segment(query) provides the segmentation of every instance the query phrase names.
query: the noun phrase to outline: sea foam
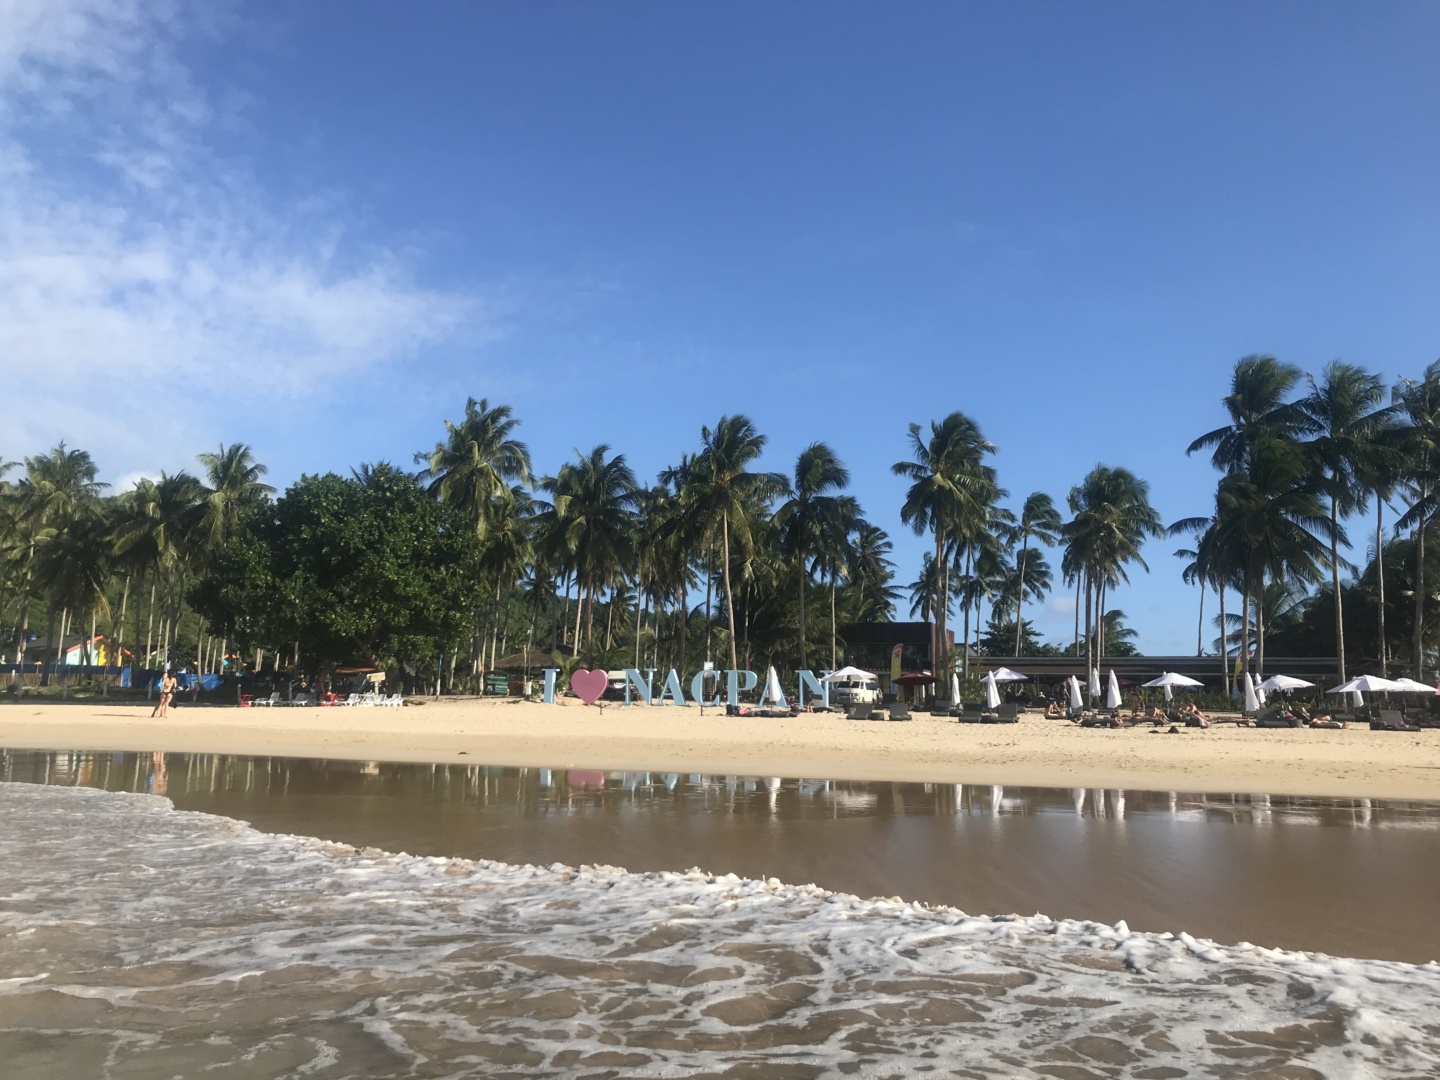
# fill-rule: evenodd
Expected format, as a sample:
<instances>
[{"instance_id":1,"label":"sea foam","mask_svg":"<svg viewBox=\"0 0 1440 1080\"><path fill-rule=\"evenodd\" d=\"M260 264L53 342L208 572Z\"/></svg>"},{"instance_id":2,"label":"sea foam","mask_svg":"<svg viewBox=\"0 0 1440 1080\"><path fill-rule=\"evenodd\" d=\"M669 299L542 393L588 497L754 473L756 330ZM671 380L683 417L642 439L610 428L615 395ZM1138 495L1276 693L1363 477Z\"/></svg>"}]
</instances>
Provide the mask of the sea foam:
<instances>
[{"instance_id":1,"label":"sea foam","mask_svg":"<svg viewBox=\"0 0 1440 1080\"><path fill-rule=\"evenodd\" d=\"M700 871L633 873L612 866L537 866L410 856L255 831L241 821L177 810L161 797L0 783L0 1048L13 1076L195 1075L219 1067L227 1077L704 1076L1165 1076L1418 1077L1440 1073L1440 966L1337 958L1038 916L973 916L957 910Z\"/></svg>"}]
</instances>

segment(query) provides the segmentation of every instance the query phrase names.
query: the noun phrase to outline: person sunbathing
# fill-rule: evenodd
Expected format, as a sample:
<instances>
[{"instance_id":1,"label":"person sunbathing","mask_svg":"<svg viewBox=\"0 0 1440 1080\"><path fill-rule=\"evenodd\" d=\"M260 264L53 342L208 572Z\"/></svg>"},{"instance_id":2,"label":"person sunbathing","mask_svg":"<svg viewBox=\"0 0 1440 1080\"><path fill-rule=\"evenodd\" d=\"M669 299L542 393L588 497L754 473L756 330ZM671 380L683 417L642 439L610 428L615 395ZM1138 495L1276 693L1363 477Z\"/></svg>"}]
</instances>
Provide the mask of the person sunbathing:
<instances>
[{"instance_id":1,"label":"person sunbathing","mask_svg":"<svg viewBox=\"0 0 1440 1080\"><path fill-rule=\"evenodd\" d=\"M1200 711L1197 706L1192 703L1187 703L1179 709L1179 714L1184 720L1187 726L1194 726L1202 728L1207 728L1211 726L1212 720Z\"/></svg>"},{"instance_id":2,"label":"person sunbathing","mask_svg":"<svg viewBox=\"0 0 1440 1080\"><path fill-rule=\"evenodd\" d=\"M1302 707L1296 705L1293 709L1294 715L1298 716L1305 725L1313 728L1334 729L1343 729L1348 727L1348 723L1343 721L1337 721L1331 714L1311 715Z\"/></svg>"},{"instance_id":3,"label":"person sunbathing","mask_svg":"<svg viewBox=\"0 0 1440 1080\"><path fill-rule=\"evenodd\" d=\"M1061 702L1052 699L1047 706L1045 714L1046 718L1067 718L1067 710Z\"/></svg>"}]
</instances>

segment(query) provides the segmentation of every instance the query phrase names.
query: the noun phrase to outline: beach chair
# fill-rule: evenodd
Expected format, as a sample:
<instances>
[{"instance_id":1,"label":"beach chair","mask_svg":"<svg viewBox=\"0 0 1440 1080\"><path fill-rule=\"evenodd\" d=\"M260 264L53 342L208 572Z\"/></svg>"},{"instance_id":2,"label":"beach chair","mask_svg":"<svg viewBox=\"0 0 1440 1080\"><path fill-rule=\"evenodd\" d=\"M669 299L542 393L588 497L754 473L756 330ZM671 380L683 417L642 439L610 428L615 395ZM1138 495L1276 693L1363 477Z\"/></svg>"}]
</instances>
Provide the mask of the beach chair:
<instances>
[{"instance_id":1,"label":"beach chair","mask_svg":"<svg viewBox=\"0 0 1440 1080\"><path fill-rule=\"evenodd\" d=\"M907 703L899 702L895 702L889 708L888 715L888 719L892 721L907 721L913 719Z\"/></svg>"},{"instance_id":2,"label":"beach chair","mask_svg":"<svg viewBox=\"0 0 1440 1080\"><path fill-rule=\"evenodd\" d=\"M282 699L280 692L274 692L267 698L256 698L252 700L252 707L273 707L281 704Z\"/></svg>"},{"instance_id":3,"label":"beach chair","mask_svg":"<svg viewBox=\"0 0 1440 1080\"><path fill-rule=\"evenodd\" d=\"M1255 718L1254 726L1260 728L1290 728L1303 726L1303 722L1299 716L1290 714L1278 706L1270 706L1264 710Z\"/></svg>"},{"instance_id":4,"label":"beach chair","mask_svg":"<svg viewBox=\"0 0 1440 1080\"><path fill-rule=\"evenodd\" d=\"M292 702L292 706L309 706L315 703L310 693L302 693L296 695Z\"/></svg>"},{"instance_id":5,"label":"beach chair","mask_svg":"<svg viewBox=\"0 0 1440 1080\"><path fill-rule=\"evenodd\" d=\"M1003 723L1018 723L1018 717L1020 710L1016 703L1001 703L998 707L996 714L997 718L996 722Z\"/></svg>"},{"instance_id":6,"label":"beach chair","mask_svg":"<svg viewBox=\"0 0 1440 1080\"><path fill-rule=\"evenodd\" d=\"M1380 709L1375 711L1374 717L1370 722L1370 730L1407 731L1416 731L1420 730L1418 726L1406 722L1401 710Z\"/></svg>"},{"instance_id":7,"label":"beach chair","mask_svg":"<svg viewBox=\"0 0 1440 1080\"><path fill-rule=\"evenodd\" d=\"M962 702L958 716L960 723L981 723L984 711L983 703L979 702Z\"/></svg>"},{"instance_id":8,"label":"beach chair","mask_svg":"<svg viewBox=\"0 0 1440 1080\"><path fill-rule=\"evenodd\" d=\"M867 704L852 704L848 706L846 714L847 719L856 720L868 720L872 719L875 709L873 705Z\"/></svg>"}]
</instances>

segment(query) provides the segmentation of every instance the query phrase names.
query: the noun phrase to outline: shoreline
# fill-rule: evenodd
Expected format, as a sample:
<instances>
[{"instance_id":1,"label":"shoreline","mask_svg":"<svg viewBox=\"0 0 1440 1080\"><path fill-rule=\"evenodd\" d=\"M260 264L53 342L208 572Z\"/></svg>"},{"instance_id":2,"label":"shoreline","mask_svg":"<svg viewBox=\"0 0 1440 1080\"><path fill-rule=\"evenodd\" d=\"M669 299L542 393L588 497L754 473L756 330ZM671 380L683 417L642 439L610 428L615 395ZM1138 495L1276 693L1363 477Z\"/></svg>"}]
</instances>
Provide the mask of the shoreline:
<instances>
[{"instance_id":1,"label":"shoreline","mask_svg":"<svg viewBox=\"0 0 1440 1080\"><path fill-rule=\"evenodd\" d=\"M1440 731L1374 732L1363 726L1340 730L1219 728L1182 730L1177 736L1147 726L1121 730L1085 729L1030 714L1011 725L964 725L923 715L910 722L850 721L837 714L805 714L790 718L726 717L721 709L610 705L598 710L570 702L547 705L510 699L446 699L397 708L248 708L180 705L163 721L149 719L150 705L100 700L64 703L21 701L0 704L0 747L19 750L150 751L451 764L674 772L888 782L951 783L1440 801Z\"/></svg>"}]
</instances>

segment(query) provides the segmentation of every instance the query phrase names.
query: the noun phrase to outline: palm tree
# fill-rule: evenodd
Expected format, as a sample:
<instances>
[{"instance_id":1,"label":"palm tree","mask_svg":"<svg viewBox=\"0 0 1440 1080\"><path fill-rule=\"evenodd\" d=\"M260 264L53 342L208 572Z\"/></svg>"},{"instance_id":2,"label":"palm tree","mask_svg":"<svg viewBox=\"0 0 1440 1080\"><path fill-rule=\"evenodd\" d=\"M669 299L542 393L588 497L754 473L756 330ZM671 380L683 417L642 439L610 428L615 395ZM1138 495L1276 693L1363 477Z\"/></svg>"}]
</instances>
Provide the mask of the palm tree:
<instances>
[{"instance_id":1,"label":"palm tree","mask_svg":"<svg viewBox=\"0 0 1440 1080\"><path fill-rule=\"evenodd\" d=\"M1338 550L1341 516L1363 509L1369 496L1361 475L1366 458L1371 455L1372 445L1390 410L1382 406L1384 393L1382 379L1357 367L1336 361L1326 365L1320 382L1307 375L1311 393L1298 403L1315 434L1308 446L1324 476L1322 490L1328 498L1330 522L1330 564L1335 607L1337 660L1341 682L1347 680L1340 574L1342 563Z\"/></svg>"},{"instance_id":2,"label":"palm tree","mask_svg":"<svg viewBox=\"0 0 1440 1080\"><path fill-rule=\"evenodd\" d=\"M1268 432L1292 435L1306 431L1312 423L1298 403L1287 403L1284 399L1298 383L1303 373L1297 366L1282 363L1270 356L1250 355L1238 361L1233 373L1231 393L1221 400L1232 421L1197 438L1187 448L1187 456L1203 449L1213 449L1212 464L1222 472L1232 473L1248 468L1253 446L1260 437Z\"/></svg>"},{"instance_id":3,"label":"palm tree","mask_svg":"<svg viewBox=\"0 0 1440 1080\"><path fill-rule=\"evenodd\" d=\"M1378 632L1378 659L1380 676L1386 678L1389 658L1386 630L1384 508L1393 496L1404 475L1403 445L1407 430L1396 423L1393 404L1392 410L1385 413L1383 421L1374 433L1356 466L1356 474L1364 489L1374 494L1376 507L1375 544Z\"/></svg>"},{"instance_id":4,"label":"palm tree","mask_svg":"<svg viewBox=\"0 0 1440 1080\"><path fill-rule=\"evenodd\" d=\"M1249 470L1223 477L1217 492L1217 536L1222 549L1247 553L1243 567L1246 607L1242 614L1242 630L1249 617L1248 605L1256 605L1257 671L1264 673L1264 616L1259 606L1268 579L1317 582L1328 564L1331 524L1319 500L1310 461L1302 444L1276 432L1261 437L1252 447Z\"/></svg>"},{"instance_id":5,"label":"palm tree","mask_svg":"<svg viewBox=\"0 0 1440 1080\"><path fill-rule=\"evenodd\" d=\"M1397 529L1412 529L1415 540L1415 562L1414 585L1415 611L1413 635L1412 677L1423 681L1423 647L1426 586L1424 576L1425 534L1437 513L1437 496L1440 492L1440 428L1440 360L1426 367L1421 381L1403 380L1394 388L1393 395L1405 424L1398 441L1405 462L1403 474L1411 504L1396 524Z\"/></svg>"},{"instance_id":6,"label":"palm tree","mask_svg":"<svg viewBox=\"0 0 1440 1080\"><path fill-rule=\"evenodd\" d=\"M1027 590L1038 602L1049 587L1048 581L1038 594L1027 586L1031 541L1038 541L1051 548L1059 541L1063 522L1049 495L1041 492L1034 492L1026 498L1016 522L1001 534L1008 547L1020 546L1016 569L1015 606L1016 634L1015 655L1019 656L1022 628L1023 600Z\"/></svg>"},{"instance_id":7,"label":"palm tree","mask_svg":"<svg viewBox=\"0 0 1440 1080\"><path fill-rule=\"evenodd\" d=\"M862 622L890 621L898 591L889 584L893 578L894 564L889 557L894 547L884 530L860 519L855 526L849 546L847 577L849 584L855 591L855 620Z\"/></svg>"},{"instance_id":8,"label":"palm tree","mask_svg":"<svg viewBox=\"0 0 1440 1080\"><path fill-rule=\"evenodd\" d=\"M793 482L789 488L789 499L779 507L774 516L783 551L794 562L798 585L798 628L800 668L807 669L806 612L806 585L811 572L810 559L843 529L841 498L831 494L848 486L849 474L834 452L823 442L815 442L800 452L795 465Z\"/></svg>"},{"instance_id":9,"label":"palm tree","mask_svg":"<svg viewBox=\"0 0 1440 1080\"><path fill-rule=\"evenodd\" d=\"M602 444L563 467L557 475L541 482L541 487L553 497L536 518L538 526L549 532L570 558L581 594L587 650L593 646L593 618L596 595L632 567L635 559L633 517L640 501L635 477L621 454L607 459L610 447Z\"/></svg>"},{"instance_id":10,"label":"palm tree","mask_svg":"<svg viewBox=\"0 0 1440 1080\"><path fill-rule=\"evenodd\" d=\"M267 471L266 466L257 462L250 447L242 443L228 445L221 444L217 453L202 453L197 457L205 472L208 488L205 526L209 531L212 548L222 550L247 514L260 505L274 492L274 488L260 481Z\"/></svg>"},{"instance_id":11,"label":"palm tree","mask_svg":"<svg viewBox=\"0 0 1440 1080\"><path fill-rule=\"evenodd\" d=\"M688 486L692 507L704 523L707 538L713 540L718 529L727 612L732 670L739 665L735 628L735 602L731 578L732 540L742 554L748 554L753 548L753 515L762 502L785 489L786 479L778 474L746 471L760 456L766 441L747 416L722 416L714 429L702 428L702 451L692 466L692 474Z\"/></svg>"},{"instance_id":12,"label":"palm tree","mask_svg":"<svg viewBox=\"0 0 1440 1080\"><path fill-rule=\"evenodd\" d=\"M934 562L939 578L940 589L933 604L935 619L931 650L937 684L937 697L943 700L948 691L948 666L946 624L949 592L947 542L954 533L972 531L977 521L986 521L996 490L994 470L984 464L984 457L995 452L995 446L984 438L975 422L957 410L938 423L931 421L929 439L923 438L921 425L912 423L908 428L912 459L894 464L891 472L912 481L901 509L901 521L912 528L917 536L930 530L935 540Z\"/></svg>"},{"instance_id":13,"label":"palm tree","mask_svg":"<svg viewBox=\"0 0 1440 1080\"><path fill-rule=\"evenodd\" d=\"M1163 534L1159 516L1148 501L1149 485L1126 469L1097 465L1069 495L1068 504L1075 517L1061 529L1066 548L1061 568L1068 580L1079 580L1084 588L1087 668L1104 655L1103 621L1100 634L1092 640L1093 613L1102 612L1107 588L1129 580L1124 568L1133 561L1149 571L1139 552L1145 538Z\"/></svg>"},{"instance_id":14,"label":"palm tree","mask_svg":"<svg viewBox=\"0 0 1440 1080\"><path fill-rule=\"evenodd\" d=\"M169 660L171 644L177 632L185 578L209 531L206 527L207 490L199 480L185 472L170 475L162 472L159 482L142 480L122 498L123 516L114 529L115 553L121 556L129 556L150 565L154 583L161 587L160 651L162 664ZM147 641L147 658L151 650ZM155 590L152 586L152 608Z\"/></svg>"},{"instance_id":15,"label":"palm tree","mask_svg":"<svg viewBox=\"0 0 1440 1080\"><path fill-rule=\"evenodd\" d=\"M512 481L528 485L532 482L530 454L525 444L514 439L512 434L519 423L508 406L489 407L487 399L467 398L463 422L457 424L445 420L447 435L445 442L438 442L432 451L415 453L415 461L426 466L419 475L430 493L460 511L483 538L487 519L485 510L493 500L508 498Z\"/></svg>"},{"instance_id":16,"label":"palm tree","mask_svg":"<svg viewBox=\"0 0 1440 1080\"><path fill-rule=\"evenodd\" d=\"M97 481L98 468L88 452L81 450L68 450L63 441L47 454L25 459L27 475L17 485L20 518L30 529L26 564L34 558L36 542L45 530L58 528L64 523L76 520L95 502L106 485ZM21 605L28 610L34 568L28 566ZM50 603L50 636L53 641L53 623L56 599L53 592ZM19 658L23 663L25 630L22 625Z\"/></svg>"}]
</instances>

